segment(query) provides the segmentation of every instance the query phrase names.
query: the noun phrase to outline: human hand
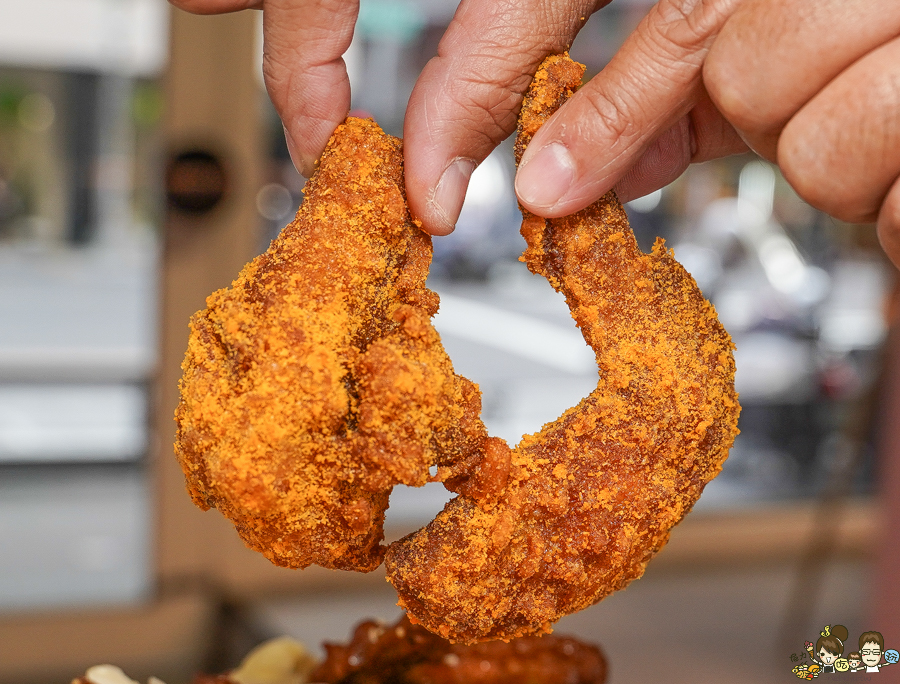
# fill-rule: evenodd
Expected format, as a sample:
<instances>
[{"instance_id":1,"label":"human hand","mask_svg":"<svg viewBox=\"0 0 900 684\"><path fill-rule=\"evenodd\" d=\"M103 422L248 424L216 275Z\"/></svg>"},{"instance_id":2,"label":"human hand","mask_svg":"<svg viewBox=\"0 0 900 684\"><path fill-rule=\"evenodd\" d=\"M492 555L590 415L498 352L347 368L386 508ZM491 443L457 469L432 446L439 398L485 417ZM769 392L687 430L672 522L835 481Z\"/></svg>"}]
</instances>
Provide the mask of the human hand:
<instances>
[{"instance_id":1,"label":"human hand","mask_svg":"<svg viewBox=\"0 0 900 684\"><path fill-rule=\"evenodd\" d=\"M655 190L677 177L691 163L751 149L777 164L798 194L812 205L840 219L855 222L877 221L879 236L888 255L900 265L900 5L894 0L659 0L605 70L584 86L535 136L520 165L516 186L521 203L539 216L564 216L591 203L615 185L625 201Z\"/></svg>"},{"instance_id":2,"label":"human hand","mask_svg":"<svg viewBox=\"0 0 900 684\"><path fill-rule=\"evenodd\" d=\"M440 43L437 56L430 60L417 80L407 108L404 129L404 142L407 196L410 207L429 233L443 235L451 232L460 212L471 173L497 145L515 130L519 108L536 70L547 55L565 51L591 14L612 0L462 0Z\"/></svg>"},{"instance_id":3,"label":"human hand","mask_svg":"<svg viewBox=\"0 0 900 684\"><path fill-rule=\"evenodd\" d=\"M519 106L539 63L550 53L565 51L591 13L611 0L520 0L512 3L495 0L463 0L440 45L438 55L424 68L410 99L404 130L408 200L412 211L431 234L451 233L462 205L470 173L514 129ZM264 9L264 73L268 91L284 125L288 148L299 171L308 177L336 126L346 117L350 104L350 88L342 55L350 44L359 8L359 0L170 0L175 5L190 12L212 14L251 8Z\"/></svg>"},{"instance_id":4,"label":"human hand","mask_svg":"<svg viewBox=\"0 0 900 684\"><path fill-rule=\"evenodd\" d=\"M216 14L249 9L264 9L263 18L264 41L263 70L266 86L273 103L283 122L288 149L299 172L308 177L312 174L317 160L335 129L346 117L350 107L350 85L342 56L350 45L359 9L359 0L169 0L173 5L190 12L200 14Z\"/></svg>"}]
</instances>

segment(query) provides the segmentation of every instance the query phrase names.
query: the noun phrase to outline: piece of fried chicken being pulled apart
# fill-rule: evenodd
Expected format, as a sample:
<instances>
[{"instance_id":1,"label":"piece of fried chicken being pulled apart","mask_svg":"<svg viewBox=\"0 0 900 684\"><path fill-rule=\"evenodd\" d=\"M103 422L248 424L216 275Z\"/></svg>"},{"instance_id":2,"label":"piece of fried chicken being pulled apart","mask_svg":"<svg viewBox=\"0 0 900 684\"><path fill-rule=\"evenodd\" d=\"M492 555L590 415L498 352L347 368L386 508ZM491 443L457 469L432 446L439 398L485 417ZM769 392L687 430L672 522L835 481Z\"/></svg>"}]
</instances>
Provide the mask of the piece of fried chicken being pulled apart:
<instances>
[{"instance_id":1,"label":"piece of fried chicken being pulled apart","mask_svg":"<svg viewBox=\"0 0 900 684\"><path fill-rule=\"evenodd\" d=\"M429 318L437 311L438 297L424 286L431 258L431 239L411 222L405 201L401 141L387 135L372 121L351 118L338 128L306 189L306 198L297 216L265 252L246 266L230 287L213 293L191 321L191 336L183 367L176 448L194 502L202 508L216 507L231 520L246 543L280 566L303 567L314 563L328 568L373 571L384 556L382 524L393 484L422 485L429 479L429 467L470 460L490 442L480 420L480 395L476 385L456 375Z\"/></svg>"},{"instance_id":2,"label":"piece of fried chicken being pulled apart","mask_svg":"<svg viewBox=\"0 0 900 684\"><path fill-rule=\"evenodd\" d=\"M640 252L618 199L611 192L591 206L567 218L547 220L525 213L522 230L528 246L522 259L532 271L545 276L565 297L573 316L596 356L600 373L597 388L579 404L510 451L496 446L483 461L481 470L492 474L476 482L451 464L438 473L459 495L425 528L390 546L386 559L387 573L411 619L455 641L472 642L546 632L558 618L593 604L638 577L722 466L735 436L738 413L731 340L691 278L659 240L650 255ZM517 157L537 129L579 85L584 69L564 56L552 56L541 66L527 95L520 118Z\"/></svg>"}]
</instances>

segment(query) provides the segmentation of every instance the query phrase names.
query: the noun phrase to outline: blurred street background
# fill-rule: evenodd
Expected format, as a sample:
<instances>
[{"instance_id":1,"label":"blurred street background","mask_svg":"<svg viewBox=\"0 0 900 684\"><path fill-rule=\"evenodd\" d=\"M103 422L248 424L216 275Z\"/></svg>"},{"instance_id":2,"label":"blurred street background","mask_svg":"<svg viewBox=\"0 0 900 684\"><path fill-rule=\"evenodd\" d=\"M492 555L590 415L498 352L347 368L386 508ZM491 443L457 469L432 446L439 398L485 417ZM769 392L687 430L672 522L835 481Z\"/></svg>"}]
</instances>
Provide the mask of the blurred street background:
<instances>
[{"instance_id":1,"label":"blurred street background","mask_svg":"<svg viewBox=\"0 0 900 684\"><path fill-rule=\"evenodd\" d=\"M355 623L369 617L396 618L395 596L382 577L274 569L245 549L218 513L193 511L172 456L173 410L189 314L277 235L303 201L303 180L290 162L279 122L262 86L260 13L191 18L159 0L0 0L0 683L67 682L98 662L117 662L136 678L157 674L171 684L187 683L196 671L227 670L261 639L287 632L316 649L323 639L344 640ZM625 207L643 250L662 236L713 304L736 345L742 429L724 469L644 577L626 591L559 623L558 631L601 643L611 663L611 683L792 681L790 656L826 624L844 623L852 634L871 628L879 552L893 543L879 514L891 422L889 404L896 279L871 226L842 224L801 202L773 165L747 154L693 167L674 183ZM456 232L435 240L430 286L442 296L436 325L458 372L480 384L489 432L514 444L586 397L596 384L596 367L560 295L516 260L522 251L511 148L506 142L475 171ZM389 132L399 136L408 95L456 9L453 0L364 0L348 61L355 110L370 114ZM570 53L596 75L652 4L649 0L616 0L589 20ZM396 538L428 522L450 497L439 484L417 490L397 487L388 512L388 533Z\"/></svg>"}]
</instances>

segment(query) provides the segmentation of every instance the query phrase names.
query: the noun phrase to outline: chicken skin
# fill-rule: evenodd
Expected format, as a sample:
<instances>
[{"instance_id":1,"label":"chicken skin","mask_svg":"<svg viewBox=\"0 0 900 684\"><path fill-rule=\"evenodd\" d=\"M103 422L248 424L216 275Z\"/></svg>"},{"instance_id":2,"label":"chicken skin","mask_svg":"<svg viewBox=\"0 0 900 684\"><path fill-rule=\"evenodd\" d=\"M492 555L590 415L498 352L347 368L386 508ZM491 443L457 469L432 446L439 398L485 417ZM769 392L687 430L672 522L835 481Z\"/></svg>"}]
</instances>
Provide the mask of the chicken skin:
<instances>
[{"instance_id":1,"label":"chicken skin","mask_svg":"<svg viewBox=\"0 0 900 684\"><path fill-rule=\"evenodd\" d=\"M562 293L598 364L598 386L587 398L514 448L488 435L480 419L480 395L476 385L456 374L429 319L438 310L438 297L425 287L432 245L410 218L405 202L401 143L370 122L350 118L333 135L296 218L266 252L246 266L232 286L209 296L206 309L193 316L181 390L176 448L194 501L203 508L215 507L232 520L243 539L278 565L371 571L383 561L410 620L451 641L466 644L541 634L562 616L589 606L638 577L722 466L736 434L738 413L731 340L694 282L660 240L649 255L640 252L623 209L613 193L570 217L547 220L523 212L524 263ZM457 495L429 525L384 549L382 527L390 493L395 484L422 486L436 465L436 478ZM584 69L564 55L550 56L537 72L520 114L517 159L539 127L579 86Z\"/></svg>"},{"instance_id":2,"label":"chicken skin","mask_svg":"<svg viewBox=\"0 0 900 684\"><path fill-rule=\"evenodd\" d=\"M474 384L456 374L429 319L438 309L438 296L424 286L431 258L431 239L411 222L405 201L401 141L383 133L373 121L351 118L337 130L306 190L306 198L297 216L265 252L246 266L229 288L217 291L207 299L207 308L192 317L189 346L183 365L176 448L194 502L202 508L215 507L230 519L245 542L278 565L301 568L314 563L329 568L370 571L381 565L384 513L394 484L421 486L429 479L429 467L466 459L488 439L480 418L480 393Z\"/></svg>"},{"instance_id":3,"label":"chicken skin","mask_svg":"<svg viewBox=\"0 0 900 684\"><path fill-rule=\"evenodd\" d=\"M694 282L659 239L650 255L640 252L619 201L612 192L573 216L548 220L524 212L522 231L528 246L521 259L562 293L585 339L595 352L599 373L597 389L535 435L525 436L516 449L488 449L475 477L464 478L451 464L439 473L459 494L427 527L390 546L386 558L387 573L411 619L454 641L467 643L547 632L555 620L593 604L642 575L647 562L663 547L673 526L691 509L707 483L720 471L737 431L739 407L734 389L733 344ZM536 130L579 85L584 68L563 55L548 58L537 73L520 114L517 153L519 158Z\"/></svg>"}]
</instances>

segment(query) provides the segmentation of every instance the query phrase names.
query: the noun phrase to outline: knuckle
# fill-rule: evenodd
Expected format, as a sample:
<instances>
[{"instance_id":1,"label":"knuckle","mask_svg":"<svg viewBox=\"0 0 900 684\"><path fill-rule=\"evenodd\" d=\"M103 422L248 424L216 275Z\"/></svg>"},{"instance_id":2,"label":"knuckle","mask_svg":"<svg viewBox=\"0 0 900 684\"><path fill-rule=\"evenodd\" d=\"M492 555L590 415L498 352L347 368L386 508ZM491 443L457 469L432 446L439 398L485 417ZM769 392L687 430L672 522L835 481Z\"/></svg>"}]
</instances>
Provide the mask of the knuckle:
<instances>
[{"instance_id":1,"label":"knuckle","mask_svg":"<svg viewBox=\"0 0 900 684\"><path fill-rule=\"evenodd\" d=\"M603 137L609 137L615 140L623 139L627 140L637 137L639 133L637 129L635 117L629 114L635 109L634 103L628 101L624 92L617 96L610 93L590 89L584 91L589 109L589 118L594 121L585 121L586 125L596 128L597 122L606 132Z\"/></svg>"},{"instance_id":2,"label":"knuckle","mask_svg":"<svg viewBox=\"0 0 900 684\"><path fill-rule=\"evenodd\" d=\"M737 128L753 137L763 137L781 129L795 111L791 97L779 97L773 93L785 82L784 69L772 71L778 60L779 43L795 44L798 38L784 33L792 28L763 23L761 17L772 17L779 9L778 3L767 0L742 0L741 4L727 20L711 45L702 70L704 85L722 115ZM783 40L776 39L773 34L781 36Z\"/></svg>"},{"instance_id":3,"label":"knuckle","mask_svg":"<svg viewBox=\"0 0 900 684\"><path fill-rule=\"evenodd\" d=\"M553 2L524 3L519 0L496 0L490 11L491 41L498 41L498 46L505 49L513 49L520 52L524 49L529 52L536 50L541 52L539 59L545 56L547 50L559 50L567 48L580 25L578 8L568 8L570 11L561 11L557 4ZM473 24L472 29L476 31L483 30L483 25Z\"/></svg>"},{"instance_id":4,"label":"knuckle","mask_svg":"<svg viewBox=\"0 0 900 684\"><path fill-rule=\"evenodd\" d=\"M433 97L439 102L446 102L449 106L441 105L435 108L446 125L456 128L464 127L492 147L506 138L515 127L517 113L521 100L531 81L531 75L520 51L498 49L496 42L475 44L467 53L464 60L456 60L451 56L437 56L434 73L441 74L429 80ZM535 63L544 55L536 56Z\"/></svg>"},{"instance_id":5,"label":"knuckle","mask_svg":"<svg viewBox=\"0 0 900 684\"><path fill-rule=\"evenodd\" d=\"M281 111L284 105L284 100L286 93L286 85L289 81L291 72L287 64L276 56L271 52L265 51L263 55L262 66L262 70L264 81L266 88L273 103L277 110Z\"/></svg>"},{"instance_id":6,"label":"knuckle","mask_svg":"<svg viewBox=\"0 0 900 684\"><path fill-rule=\"evenodd\" d=\"M656 21L649 21L648 25L659 42L676 48L679 54L702 51L708 48L731 14L732 8L735 4L734 0L661 0L656 7Z\"/></svg>"},{"instance_id":7,"label":"knuckle","mask_svg":"<svg viewBox=\"0 0 900 684\"><path fill-rule=\"evenodd\" d=\"M505 139L515 126L516 118L516 109L519 97L514 89L495 86L487 83L479 77L468 77L457 81L457 87L447 93L453 107L452 125L456 127L462 125L477 142L473 147L493 146Z\"/></svg>"},{"instance_id":8,"label":"knuckle","mask_svg":"<svg viewBox=\"0 0 900 684\"><path fill-rule=\"evenodd\" d=\"M474 138L471 147L493 147L506 138L515 127L518 108L538 65L548 53L567 49L580 24L580 17L587 12L561 12L554 0L535 0L525 3L520 0L495 0L490 3L463 3L438 45L437 56L433 61L433 73L439 76L441 92L437 94L430 88L432 99L437 102L449 102L449 107L439 106L433 110L441 114L441 123L454 131L464 129ZM594 0L577 0L569 5L593 9Z\"/></svg>"},{"instance_id":9,"label":"knuckle","mask_svg":"<svg viewBox=\"0 0 900 684\"><path fill-rule=\"evenodd\" d=\"M845 169L830 159L809 150L809 145L802 143L785 144L783 139L779 145L778 162L784 176L800 197L814 207L840 220L852 223L864 223L872 220L877 213L873 206L873 200L869 195L843 182L846 177ZM799 149L805 145L806 150Z\"/></svg>"},{"instance_id":10,"label":"knuckle","mask_svg":"<svg viewBox=\"0 0 900 684\"><path fill-rule=\"evenodd\" d=\"M782 116L775 108L775 103L764 93L758 92L739 60L720 53L711 53L703 68L703 84L722 116L737 129L756 137L765 135L781 127L784 123Z\"/></svg>"},{"instance_id":11,"label":"knuckle","mask_svg":"<svg viewBox=\"0 0 900 684\"><path fill-rule=\"evenodd\" d=\"M778 143L778 161L788 179L802 197L818 208L842 220L856 223L873 221L897 175L898 165L896 150L900 148L900 132L895 113L900 97L859 87L860 80L837 82L833 90L823 91L790 119L785 126Z\"/></svg>"},{"instance_id":12,"label":"knuckle","mask_svg":"<svg viewBox=\"0 0 900 684\"><path fill-rule=\"evenodd\" d=\"M500 65L511 63L519 70L530 65L535 68L548 53L568 49L581 23L578 11L563 12L552 2L541 0L523 3L519 0L495 0L490 3L482 3L474 10L475 3L468 3L469 10L457 14L445 32L438 46L438 55L445 59L477 57L496 62ZM532 76L530 72L526 77L526 88Z\"/></svg>"}]
</instances>

